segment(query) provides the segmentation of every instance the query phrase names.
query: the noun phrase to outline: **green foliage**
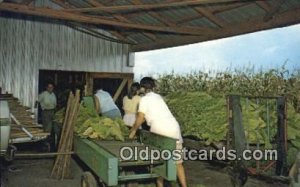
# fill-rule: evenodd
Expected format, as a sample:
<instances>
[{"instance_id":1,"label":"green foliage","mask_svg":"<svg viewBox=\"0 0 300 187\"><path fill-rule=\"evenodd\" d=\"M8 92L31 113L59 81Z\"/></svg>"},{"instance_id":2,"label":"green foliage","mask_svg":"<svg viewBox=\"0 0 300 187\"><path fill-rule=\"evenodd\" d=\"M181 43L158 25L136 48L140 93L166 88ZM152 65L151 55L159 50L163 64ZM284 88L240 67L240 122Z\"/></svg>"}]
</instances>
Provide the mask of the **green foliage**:
<instances>
[{"instance_id":1,"label":"green foliage","mask_svg":"<svg viewBox=\"0 0 300 187\"><path fill-rule=\"evenodd\" d=\"M170 94L166 97L166 101L170 109L178 121L181 126L183 135L185 136L189 135L194 136L201 139L206 140L207 144L209 144L214 141L219 141L224 140L227 132L226 110L225 105L225 99L221 98L217 99L204 93L198 92L179 92Z\"/></svg>"},{"instance_id":2,"label":"green foliage","mask_svg":"<svg viewBox=\"0 0 300 187\"><path fill-rule=\"evenodd\" d=\"M75 125L74 131L80 136L84 138L88 138L104 140L115 140L124 141L127 136L129 135L129 131L128 127L126 127L122 119L119 119L113 120L109 118L105 117L101 117L99 116L94 112L85 107L81 106L80 111L80 113L76 122Z\"/></svg>"},{"instance_id":3,"label":"green foliage","mask_svg":"<svg viewBox=\"0 0 300 187\"><path fill-rule=\"evenodd\" d=\"M283 65L281 68L264 71L255 72L253 67L248 69L220 72L211 72L207 73L201 72L194 72L183 75L169 74L161 75L157 81L157 91L161 94L165 96L168 106L180 124L184 136L193 136L203 140L208 144L212 142L225 140L228 129L227 123L226 103L225 96L229 94L234 94L252 96L286 96L288 100L287 118L289 155L300 149L300 75L300 71L289 72ZM262 101L261 99L259 104L256 100L241 100L244 128L247 141L254 144L259 143L266 149L272 147L271 143L275 143L277 128L277 114L276 101Z\"/></svg>"},{"instance_id":4,"label":"green foliage","mask_svg":"<svg viewBox=\"0 0 300 187\"><path fill-rule=\"evenodd\" d=\"M288 130L288 137L292 144L299 149L300 149L300 117L299 113L297 113L291 105L288 105L288 114L287 118Z\"/></svg>"},{"instance_id":5,"label":"green foliage","mask_svg":"<svg viewBox=\"0 0 300 187\"><path fill-rule=\"evenodd\" d=\"M183 136L193 136L206 141L206 144L226 140L226 136L228 131L228 127L226 103L225 97L215 96L211 96L205 93L199 92L175 92L164 97L170 109L180 124L182 130ZM258 143L263 144L267 147L271 147L271 137L275 137L275 131L268 136L267 131L267 125L262 117L264 114L263 110L264 108L250 101L246 105L244 100L242 103L243 123L246 136L248 143ZM274 123L270 124L269 129L274 129Z\"/></svg>"},{"instance_id":6,"label":"green foliage","mask_svg":"<svg viewBox=\"0 0 300 187\"><path fill-rule=\"evenodd\" d=\"M123 130L122 132L121 126L126 126L120 121L115 121L109 118L103 117L95 117L91 118L88 118L84 123L80 125L78 123L77 128L75 128L75 132L81 137L85 138L89 138L105 140L118 140L123 141L125 140Z\"/></svg>"},{"instance_id":7,"label":"green foliage","mask_svg":"<svg viewBox=\"0 0 300 187\"><path fill-rule=\"evenodd\" d=\"M292 146L288 148L287 157L287 162L288 166L291 166L295 161L297 157L298 151L299 153L299 147L298 149L294 147L293 148Z\"/></svg>"},{"instance_id":8,"label":"green foliage","mask_svg":"<svg viewBox=\"0 0 300 187\"><path fill-rule=\"evenodd\" d=\"M89 108L84 106L85 105L80 105L79 113L76 121L74 125L74 132L78 134L80 137L85 138L89 138L103 140L115 140L124 141L126 136L127 138L129 134L129 130L128 128L124 123L122 119L119 119L113 120L109 118L105 117L100 117L93 108ZM65 111L65 109L63 108L54 115L57 116L57 121L63 122L64 115Z\"/></svg>"},{"instance_id":9,"label":"green foliage","mask_svg":"<svg viewBox=\"0 0 300 187\"><path fill-rule=\"evenodd\" d=\"M285 64L280 69L272 69L268 71L262 71L256 72L253 67L248 68L241 70L237 70L221 72L211 72L207 73L199 71L200 72L193 72L184 75L170 74L160 75L157 81L157 87L159 94L166 95L176 92L192 92L197 91L204 92L210 95L218 95L223 96L229 94L251 95L256 96L273 96L284 95L288 97L288 99L299 113L300 109L300 96L299 92L300 88L300 71L295 69L293 73L285 69Z\"/></svg>"},{"instance_id":10,"label":"green foliage","mask_svg":"<svg viewBox=\"0 0 300 187\"><path fill-rule=\"evenodd\" d=\"M56 112L54 116L54 121L58 123L58 124L62 124L64 119L65 109L66 108L62 108Z\"/></svg>"}]
</instances>

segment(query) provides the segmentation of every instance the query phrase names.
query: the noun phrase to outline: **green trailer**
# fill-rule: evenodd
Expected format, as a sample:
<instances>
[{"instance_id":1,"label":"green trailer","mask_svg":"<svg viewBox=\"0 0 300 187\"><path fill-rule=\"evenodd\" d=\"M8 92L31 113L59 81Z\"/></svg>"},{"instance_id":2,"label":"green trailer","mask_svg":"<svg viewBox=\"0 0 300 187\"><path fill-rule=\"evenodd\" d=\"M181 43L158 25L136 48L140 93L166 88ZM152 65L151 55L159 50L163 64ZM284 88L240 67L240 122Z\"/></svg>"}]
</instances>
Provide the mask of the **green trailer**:
<instances>
[{"instance_id":1,"label":"green trailer","mask_svg":"<svg viewBox=\"0 0 300 187\"><path fill-rule=\"evenodd\" d=\"M152 150L175 150L176 146L176 139L162 136L141 130L139 133L139 137L138 141L127 140L123 142L119 141L108 141L100 140L102 141L85 139L78 137L74 137L74 152L88 167L93 172L84 172L82 179L82 186L97 186L97 183L94 177L95 174L100 182L106 186L117 186L123 183L134 181L156 178L160 176L169 181L176 181L176 163L173 159L163 160L148 160L140 158L138 154L137 157L129 159L131 152L127 150L127 157L124 150L125 159L121 157L121 149L126 147L126 149L135 150L134 154L135 154L142 150L147 150L148 154ZM135 170L135 169L144 171L142 173L132 172L131 169Z\"/></svg>"}]
</instances>

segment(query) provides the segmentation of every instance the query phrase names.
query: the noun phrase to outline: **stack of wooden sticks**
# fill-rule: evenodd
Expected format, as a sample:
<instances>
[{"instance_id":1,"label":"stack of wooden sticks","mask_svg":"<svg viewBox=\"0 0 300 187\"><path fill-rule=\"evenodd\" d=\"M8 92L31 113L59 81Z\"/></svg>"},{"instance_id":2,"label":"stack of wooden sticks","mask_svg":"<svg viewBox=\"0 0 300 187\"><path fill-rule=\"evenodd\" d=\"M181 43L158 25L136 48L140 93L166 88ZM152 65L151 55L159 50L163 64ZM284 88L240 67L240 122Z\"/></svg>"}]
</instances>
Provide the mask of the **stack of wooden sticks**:
<instances>
[{"instance_id":1,"label":"stack of wooden sticks","mask_svg":"<svg viewBox=\"0 0 300 187\"><path fill-rule=\"evenodd\" d=\"M70 168L71 154L63 154L66 153L71 153L73 145L73 132L74 124L77 118L79 110L80 104L79 102L80 98L80 92L81 91L77 90L74 97L73 92L70 92L68 100L67 107L64 119L60 141L58 147L58 153L52 170L51 175L52 178L61 179L69 178L70 176Z\"/></svg>"},{"instance_id":2,"label":"stack of wooden sticks","mask_svg":"<svg viewBox=\"0 0 300 187\"><path fill-rule=\"evenodd\" d=\"M9 108L11 114L12 122L11 128L10 139L26 138L30 137L33 139L43 139L45 138L50 134L43 131L42 126L36 123L36 119L32 118L33 113L30 112L31 108L23 106L22 105L17 98L13 97L13 95L11 94L0 94L0 100L4 100L8 102Z\"/></svg>"}]
</instances>

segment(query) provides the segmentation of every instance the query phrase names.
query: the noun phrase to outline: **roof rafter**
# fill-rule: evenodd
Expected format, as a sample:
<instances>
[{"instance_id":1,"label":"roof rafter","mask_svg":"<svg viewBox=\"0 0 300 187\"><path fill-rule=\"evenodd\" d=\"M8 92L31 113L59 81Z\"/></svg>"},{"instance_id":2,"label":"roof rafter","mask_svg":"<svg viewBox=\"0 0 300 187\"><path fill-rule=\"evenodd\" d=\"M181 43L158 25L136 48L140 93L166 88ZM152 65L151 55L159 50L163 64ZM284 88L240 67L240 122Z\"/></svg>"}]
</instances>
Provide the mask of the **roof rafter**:
<instances>
[{"instance_id":1,"label":"roof rafter","mask_svg":"<svg viewBox=\"0 0 300 187\"><path fill-rule=\"evenodd\" d=\"M196 6L191 8L194 8L194 10L202 15L207 18L215 24L219 26L220 27L225 27L225 25L224 21L223 21L215 16L214 14L213 16L213 13L209 11L202 7ZM174 2L174 0L173 0L171 0L167 3ZM196 17L199 18L199 16ZM178 25L178 22L177 23Z\"/></svg>"},{"instance_id":2,"label":"roof rafter","mask_svg":"<svg viewBox=\"0 0 300 187\"><path fill-rule=\"evenodd\" d=\"M242 1L236 0L190 0L188 1L183 1L168 3L145 4L126 5L116 6L97 7L91 8L80 8L67 10L67 11L74 12L92 12L96 11L113 12L134 11L139 10L147 10L164 8L177 7L183 6L200 5L205 5L223 3L238 3Z\"/></svg>"},{"instance_id":3,"label":"roof rafter","mask_svg":"<svg viewBox=\"0 0 300 187\"><path fill-rule=\"evenodd\" d=\"M276 15L276 19L273 19L267 22L265 22L263 17L254 17L250 20L246 22L239 24L231 25L233 26L216 30L216 31L208 33L206 36L184 36L180 38L175 40L173 39L161 40L157 42L137 45L133 47L133 51L137 52L168 47L172 47L182 45L201 42L210 40L215 39L228 37L240 34L250 33L253 32L263 30L274 28L282 27L298 23L300 22L300 8L297 8L288 12L284 12Z\"/></svg>"},{"instance_id":4,"label":"roof rafter","mask_svg":"<svg viewBox=\"0 0 300 187\"><path fill-rule=\"evenodd\" d=\"M46 8L38 8L22 5L11 3L0 3L0 10L8 11L12 12L38 16L45 17L62 20L70 21L100 25L105 25L123 28L139 30L145 30L161 32L165 32L181 34L196 35L202 35L205 33L210 32L214 29L199 27L172 27L168 26L148 25L129 23L121 22L119 21L109 20L101 18L88 16L80 14L76 14L62 11L63 10L57 10Z\"/></svg>"},{"instance_id":5,"label":"roof rafter","mask_svg":"<svg viewBox=\"0 0 300 187\"><path fill-rule=\"evenodd\" d=\"M214 15L209 11L206 10L206 9L199 7L195 7L195 11L196 10L211 21L215 24L222 28L223 27L224 27L227 25L223 22L225 21L223 21Z\"/></svg>"},{"instance_id":6,"label":"roof rafter","mask_svg":"<svg viewBox=\"0 0 300 187\"><path fill-rule=\"evenodd\" d=\"M159 13L152 11L146 11L147 13L151 15L151 16L155 18L166 25L169 26L175 27L176 25L175 23L171 22L171 21L164 18L162 17L164 16L159 15ZM134 0L136 1L132 1L132 2L134 5L138 5L142 3L140 0ZM166 3L165 1L164 3Z\"/></svg>"},{"instance_id":7,"label":"roof rafter","mask_svg":"<svg viewBox=\"0 0 300 187\"><path fill-rule=\"evenodd\" d=\"M120 33L117 31L111 31L109 32L119 40L122 42L130 43L127 39L126 41L126 37L125 37ZM60 6L63 8L67 9L68 8L72 8L74 7L70 4L65 2L66 1L58 0L51 0L51 1ZM89 31L93 33L94 35L95 33L95 31L91 29L84 27L84 29Z\"/></svg>"},{"instance_id":8,"label":"roof rafter","mask_svg":"<svg viewBox=\"0 0 300 187\"><path fill-rule=\"evenodd\" d=\"M52 2L62 7L62 8L69 9L67 8L72 8L70 4L69 5L66 1L56 0L51 0Z\"/></svg>"},{"instance_id":9,"label":"roof rafter","mask_svg":"<svg viewBox=\"0 0 300 187\"><path fill-rule=\"evenodd\" d=\"M218 5L217 7L219 8L214 8L217 6L214 6L209 9L211 9L210 13L214 15L216 17L214 14L220 13L226 11L241 7L246 6L252 3L246 2L240 1L240 2L232 4L226 5ZM192 16L185 17L175 22L172 22L176 25L180 25L193 20L201 18L201 16L197 15L190 15ZM127 19L129 17L133 17L138 16L144 13L145 12L134 12L136 13L132 13L126 14ZM163 2L169 2L178 2L178 0L168 0ZM168 20L161 20L161 22L165 23ZM141 1L139 0L133 0L132 2ZM163 19L162 16L159 18ZM260 2L260 0L256 1L259 2ZM222 22L221 19L220 22Z\"/></svg>"},{"instance_id":10,"label":"roof rafter","mask_svg":"<svg viewBox=\"0 0 300 187\"><path fill-rule=\"evenodd\" d=\"M271 6L265 1L257 1L256 4L260 6L262 8L267 12L270 12L271 10Z\"/></svg>"},{"instance_id":11,"label":"roof rafter","mask_svg":"<svg viewBox=\"0 0 300 187\"><path fill-rule=\"evenodd\" d=\"M26 5L27 5L31 4L34 0L25 0L20 3Z\"/></svg>"},{"instance_id":12,"label":"roof rafter","mask_svg":"<svg viewBox=\"0 0 300 187\"><path fill-rule=\"evenodd\" d=\"M176 21L176 24L179 25L193 20L201 18L198 16L200 15L190 15L192 16L185 17L181 19Z\"/></svg>"},{"instance_id":13,"label":"roof rafter","mask_svg":"<svg viewBox=\"0 0 300 187\"><path fill-rule=\"evenodd\" d=\"M126 22L131 23L131 21L125 17L120 15L111 15L115 18L120 21L122 21ZM96 7L103 7L105 6L101 3L95 0L89 0L88 2L92 5ZM152 40L156 40L156 36L154 34L147 32L142 32L143 34ZM113 32L118 32L116 31L110 31ZM126 39L126 37L122 38L125 39Z\"/></svg>"},{"instance_id":14,"label":"roof rafter","mask_svg":"<svg viewBox=\"0 0 300 187\"><path fill-rule=\"evenodd\" d=\"M269 10L264 18L264 21L268 21L272 19L276 13L280 10L281 5L286 1L284 0L279 0L273 7L272 6L270 10Z\"/></svg>"},{"instance_id":15,"label":"roof rafter","mask_svg":"<svg viewBox=\"0 0 300 187\"><path fill-rule=\"evenodd\" d=\"M214 14L215 14L231 10L241 7L246 6L252 3L253 2L260 2L260 0L256 0L258 1L241 1L236 3L228 4L213 6L210 8L213 15Z\"/></svg>"}]
</instances>

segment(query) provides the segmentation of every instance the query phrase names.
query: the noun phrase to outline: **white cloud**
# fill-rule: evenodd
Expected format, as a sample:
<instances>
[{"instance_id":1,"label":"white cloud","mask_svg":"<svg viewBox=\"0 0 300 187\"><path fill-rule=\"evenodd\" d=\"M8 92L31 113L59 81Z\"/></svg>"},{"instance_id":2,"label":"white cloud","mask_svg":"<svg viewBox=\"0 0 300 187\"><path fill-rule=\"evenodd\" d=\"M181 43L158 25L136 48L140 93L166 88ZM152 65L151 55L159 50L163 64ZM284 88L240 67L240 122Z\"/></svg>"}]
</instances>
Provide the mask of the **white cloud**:
<instances>
[{"instance_id":1,"label":"white cloud","mask_svg":"<svg viewBox=\"0 0 300 187\"><path fill-rule=\"evenodd\" d=\"M264 49L262 53L266 55L271 55L275 53L278 49L280 47L276 46L272 46L270 47L269 47L265 49Z\"/></svg>"},{"instance_id":2,"label":"white cloud","mask_svg":"<svg viewBox=\"0 0 300 187\"><path fill-rule=\"evenodd\" d=\"M153 72L154 70L153 62L150 62L152 61L148 59L143 56L136 55L135 64L134 68L133 69L133 70L135 74L135 79L138 80L142 77L140 76L146 76L150 73L148 72Z\"/></svg>"},{"instance_id":3,"label":"white cloud","mask_svg":"<svg viewBox=\"0 0 300 187\"><path fill-rule=\"evenodd\" d=\"M240 69L251 66L251 64L255 64L256 67L272 67L278 64L282 64L285 59L293 59L298 62L299 57L298 53L299 49L295 43L299 42L300 38L298 33L300 32L300 24L293 26L279 29L275 29L228 38L210 41L178 47L136 53L136 57L134 71L138 77L148 75L154 75L171 72L174 70L175 73L188 73L192 71L202 71L206 72L213 71L221 71L229 68L232 70L236 68Z\"/></svg>"}]
</instances>

